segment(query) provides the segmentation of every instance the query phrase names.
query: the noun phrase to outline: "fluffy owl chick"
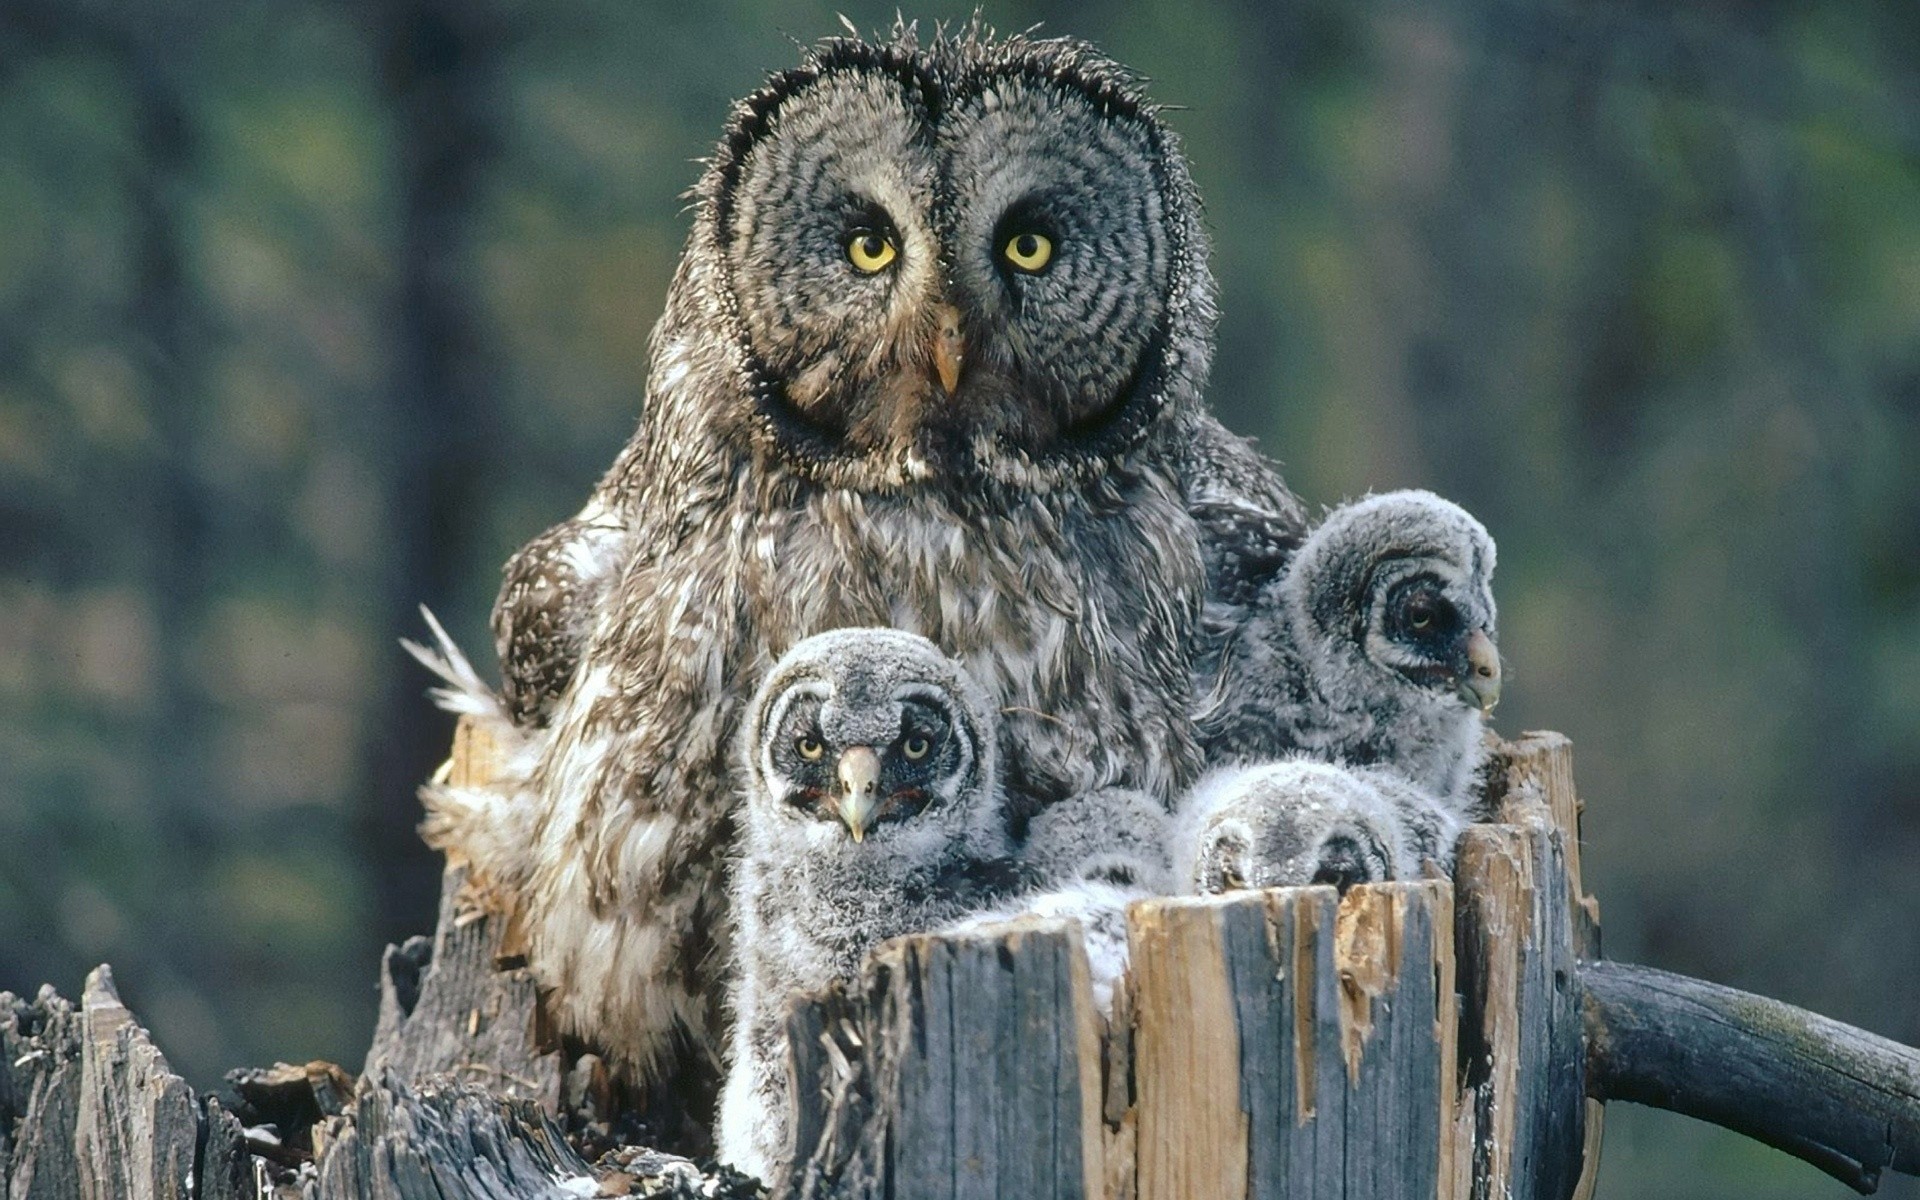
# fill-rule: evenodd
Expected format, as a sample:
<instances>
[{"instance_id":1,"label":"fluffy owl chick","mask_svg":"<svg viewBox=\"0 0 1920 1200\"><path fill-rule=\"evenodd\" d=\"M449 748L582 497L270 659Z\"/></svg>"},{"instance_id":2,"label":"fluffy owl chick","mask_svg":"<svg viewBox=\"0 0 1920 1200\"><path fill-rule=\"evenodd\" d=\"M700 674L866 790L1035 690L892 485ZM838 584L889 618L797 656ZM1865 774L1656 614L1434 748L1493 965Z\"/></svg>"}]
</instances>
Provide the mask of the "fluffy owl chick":
<instances>
[{"instance_id":1,"label":"fluffy owl chick","mask_svg":"<svg viewBox=\"0 0 1920 1200\"><path fill-rule=\"evenodd\" d=\"M1358 883L1417 877L1425 860L1449 861L1461 824L1460 816L1389 767L1344 767L1297 757L1282 761L1222 768L1205 775L1189 798L1176 829L1174 856L1189 867L1191 889L1204 895L1242 888L1331 884L1343 888Z\"/></svg>"},{"instance_id":2,"label":"fluffy owl chick","mask_svg":"<svg viewBox=\"0 0 1920 1200\"><path fill-rule=\"evenodd\" d=\"M1013 889L1004 808L996 781L996 714L963 668L922 637L883 628L828 632L802 640L777 663L747 710L741 749L745 794L732 887L736 928L729 1067L719 1115L719 1156L739 1169L767 1178L788 1152L785 1008L790 995L852 978L871 949L889 937L939 928L998 900Z\"/></svg>"},{"instance_id":3,"label":"fluffy owl chick","mask_svg":"<svg viewBox=\"0 0 1920 1200\"><path fill-rule=\"evenodd\" d=\"M1460 815L1472 805L1484 716L1498 700L1502 670L1495 642L1496 612L1491 590L1496 547L1484 527L1464 509L1426 491L1400 491L1359 500L1334 510L1299 548L1284 573L1267 585L1229 640L1198 721L1212 763L1268 761L1293 754L1355 766L1386 765Z\"/></svg>"},{"instance_id":4,"label":"fluffy owl chick","mask_svg":"<svg viewBox=\"0 0 1920 1200\"><path fill-rule=\"evenodd\" d=\"M1104 883L1149 894L1166 894L1173 880L1171 851L1172 819L1165 806L1142 792L1120 788L1099 789L1056 803L1033 818L1017 853L1024 872L1043 886L1068 886L1083 882Z\"/></svg>"}]
</instances>

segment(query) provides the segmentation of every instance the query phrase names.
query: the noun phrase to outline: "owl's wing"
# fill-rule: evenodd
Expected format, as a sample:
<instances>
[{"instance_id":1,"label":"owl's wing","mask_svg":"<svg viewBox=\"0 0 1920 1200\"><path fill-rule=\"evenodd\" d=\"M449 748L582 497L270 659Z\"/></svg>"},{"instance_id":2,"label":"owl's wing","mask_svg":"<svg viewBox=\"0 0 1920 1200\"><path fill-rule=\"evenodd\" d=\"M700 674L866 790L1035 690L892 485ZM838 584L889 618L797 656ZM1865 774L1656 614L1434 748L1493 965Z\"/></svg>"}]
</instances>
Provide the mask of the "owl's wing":
<instances>
[{"instance_id":1,"label":"owl's wing","mask_svg":"<svg viewBox=\"0 0 1920 1200\"><path fill-rule=\"evenodd\" d=\"M1308 532L1304 508L1280 477L1277 467L1245 440L1233 434L1208 413L1195 414L1186 446L1182 477L1188 511L1197 526L1207 578L1207 594L1200 625L1196 659L1196 695L1205 696L1220 684L1221 660L1235 634L1257 616L1261 590L1278 578Z\"/></svg>"},{"instance_id":2,"label":"owl's wing","mask_svg":"<svg viewBox=\"0 0 1920 1200\"><path fill-rule=\"evenodd\" d=\"M598 603L618 569L627 529L596 502L577 516L552 527L530 541L508 560L490 621L502 670L502 697L516 725L544 727L580 663Z\"/></svg>"},{"instance_id":3,"label":"owl's wing","mask_svg":"<svg viewBox=\"0 0 1920 1200\"><path fill-rule=\"evenodd\" d=\"M1248 555L1261 556L1278 547L1283 557L1305 537L1307 524L1304 506L1283 481L1278 465L1261 454L1252 442L1231 432L1208 412L1193 413L1184 446L1183 481L1188 508L1199 518L1204 512L1203 536L1213 536L1208 526L1218 521L1218 533L1230 537L1240 528L1258 531L1259 536L1245 547ZM1222 548L1224 552L1239 552L1230 544Z\"/></svg>"}]
</instances>

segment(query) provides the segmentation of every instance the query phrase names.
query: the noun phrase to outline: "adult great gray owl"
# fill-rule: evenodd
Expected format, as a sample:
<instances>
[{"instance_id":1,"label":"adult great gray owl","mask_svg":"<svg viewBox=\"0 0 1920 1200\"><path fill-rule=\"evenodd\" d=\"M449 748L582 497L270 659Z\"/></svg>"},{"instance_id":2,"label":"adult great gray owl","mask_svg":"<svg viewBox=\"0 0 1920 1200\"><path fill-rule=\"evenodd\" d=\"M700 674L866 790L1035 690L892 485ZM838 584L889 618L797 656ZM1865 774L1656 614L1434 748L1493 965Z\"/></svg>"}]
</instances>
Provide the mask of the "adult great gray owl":
<instances>
[{"instance_id":1,"label":"adult great gray owl","mask_svg":"<svg viewBox=\"0 0 1920 1200\"><path fill-rule=\"evenodd\" d=\"M1209 569L1224 575L1239 545L1205 548L1188 500L1243 507L1284 529L1293 500L1269 468L1200 408L1210 353L1215 294L1196 199L1176 142L1125 70L1074 40L997 39L978 27L922 41L905 25L886 40L831 39L738 106L695 194L693 227L652 342L646 402L638 429L579 517L538 539L510 564L495 622L509 702L470 694L512 744L508 776L490 790L429 792L429 836L465 857L514 903L550 1016L644 1085L687 1063L711 1070L729 931L722 856L731 833L727 759L743 702L767 666L803 637L838 627L885 624L928 636L961 661L1001 709L1002 778L1016 823L1056 802L1113 787L1166 803L1192 783L1201 761L1190 718L1192 649Z\"/></svg>"},{"instance_id":2,"label":"adult great gray owl","mask_svg":"<svg viewBox=\"0 0 1920 1200\"><path fill-rule=\"evenodd\" d=\"M1018 885L997 773L996 716L991 702L959 666L921 637L886 629L845 629L804 639L776 664L746 711L740 758L744 799L732 891L737 934L728 1071L718 1126L720 1158L766 1180L787 1150L786 1005L791 994L853 979L870 950L889 937L934 930L1002 899Z\"/></svg>"}]
</instances>

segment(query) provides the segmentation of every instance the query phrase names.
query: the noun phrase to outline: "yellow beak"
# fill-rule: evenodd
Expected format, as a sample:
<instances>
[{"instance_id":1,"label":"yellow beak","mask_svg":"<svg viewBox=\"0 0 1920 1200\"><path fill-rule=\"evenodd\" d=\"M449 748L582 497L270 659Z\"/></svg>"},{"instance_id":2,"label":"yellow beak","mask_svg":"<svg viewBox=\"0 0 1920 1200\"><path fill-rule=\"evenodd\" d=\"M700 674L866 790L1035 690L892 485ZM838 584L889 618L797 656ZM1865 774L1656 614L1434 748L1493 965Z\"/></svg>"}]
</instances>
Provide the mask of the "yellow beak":
<instances>
[{"instance_id":1,"label":"yellow beak","mask_svg":"<svg viewBox=\"0 0 1920 1200\"><path fill-rule=\"evenodd\" d=\"M854 746L845 751L838 761L837 772L841 790L838 806L840 815L856 843L863 841L865 831L877 805L880 759L874 749L866 746Z\"/></svg>"}]
</instances>

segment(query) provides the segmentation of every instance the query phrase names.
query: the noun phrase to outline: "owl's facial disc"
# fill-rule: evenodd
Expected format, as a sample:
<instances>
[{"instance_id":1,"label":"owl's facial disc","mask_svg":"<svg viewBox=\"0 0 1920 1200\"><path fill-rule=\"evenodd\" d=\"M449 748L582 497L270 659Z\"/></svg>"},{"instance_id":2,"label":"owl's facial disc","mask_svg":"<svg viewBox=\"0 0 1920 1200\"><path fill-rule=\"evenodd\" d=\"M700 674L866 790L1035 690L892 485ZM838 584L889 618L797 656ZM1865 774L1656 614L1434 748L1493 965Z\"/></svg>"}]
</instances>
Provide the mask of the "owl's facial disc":
<instances>
[{"instance_id":1,"label":"owl's facial disc","mask_svg":"<svg viewBox=\"0 0 1920 1200\"><path fill-rule=\"evenodd\" d=\"M778 453L856 486L894 486L1071 454L1098 441L1154 374L1175 260L1162 179L1154 167L1167 153L1146 119L1107 111L1075 87L1017 72L985 73L936 104L926 90L885 72L829 71L780 99L742 150L719 236L758 402Z\"/></svg>"},{"instance_id":2,"label":"owl's facial disc","mask_svg":"<svg viewBox=\"0 0 1920 1200\"><path fill-rule=\"evenodd\" d=\"M881 827L914 819L931 805L951 798L971 759L943 703L926 695L924 688L910 685L903 695L877 701L861 693L830 695L811 685L792 701L775 707L773 728L767 736L765 773L770 787L789 809L815 821L839 824L857 844Z\"/></svg>"},{"instance_id":3,"label":"owl's facial disc","mask_svg":"<svg viewBox=\"0 0 1920 1200\"><path fill-rule=\"evenodd\" d=\"M1407 560L1376 574L1364 642L1366 656L1423 689L1456 698L1481 712L1490 712L1499 700L1502 671L1490 624L1476 617L1458 568L1443 560Z\"/></svg>"}]
</instances>

